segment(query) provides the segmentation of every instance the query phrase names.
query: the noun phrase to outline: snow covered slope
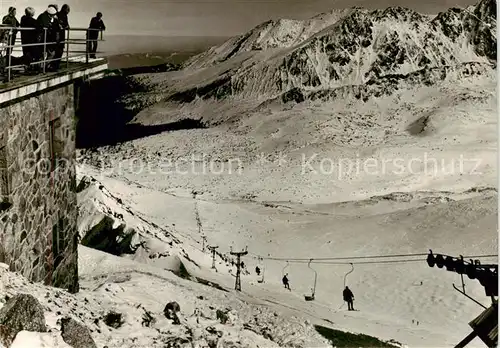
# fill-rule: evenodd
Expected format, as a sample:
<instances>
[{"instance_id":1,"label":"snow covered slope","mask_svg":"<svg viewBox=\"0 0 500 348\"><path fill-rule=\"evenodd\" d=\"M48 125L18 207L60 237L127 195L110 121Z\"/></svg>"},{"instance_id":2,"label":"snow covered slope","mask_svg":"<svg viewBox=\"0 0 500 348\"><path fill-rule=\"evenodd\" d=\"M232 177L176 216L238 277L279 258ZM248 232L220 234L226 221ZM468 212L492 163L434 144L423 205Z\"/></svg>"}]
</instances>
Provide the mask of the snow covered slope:
<instances>
[{"instance_id":1,"label":"snow covered slope","mask_svg":"<svg viewBox=\"0 0 500 348\"><path fill-rule=\"evenodd\" d=\"M244 296L235 296L230 290L224 291L215 290L211 287L177 277L171 273L154 267L143 265L91 249L79 247L79 262L81 291L75 295L53 288L31 283L20 276L0 268L0 309L4 304L4 298L21 293L30 293L43 305L48 333L34 333L22 331L17 335L12 347L23 348L70 348L61 338L60 318L69 316L84 324L89 330L98 347L193 347L211 347L217 345L221 347L325 347L329 342L316 332L312 323L298 317L284 317L261 301L250 301ZM180 325L175 325L162 314L166 303L174 300L181 305ZM110 311L121 314L121 325L114 327L106 325L105 317ZM217 310L228 313L228 323L222 324L216 314ZM143 317L147 311L154 319L149 326L144 325Z\"/></svg>"},{"instance_id":2,"label":"snow covered slope","mask_svg":"<svg viewBox=\"0 0 500 348\"><path fill-rule=\"evenodd\" d=\"M327 320L327 325L336 329L373 335L385 340L395 340L414 347L452 346L468 332L467 322L481 312L479 307L453 290L452 283L458 284L459 276L427 265L420 257L397 258L395 263L370 263L371 259L360 260L350 259L335 262L315 261L311 266L319 273L315 302L305 302L302 295L310 293L314 275L305 262L270 260L259 261L256 256L281 258L340 257L424 253L431 247L434 251L454 255L497 254L495 227L497 223L496 189L474 190L462 193L441 192L392 195L385 197L374 197L370 200L322 205L301 205L281 203L260 203L245 201L210 201L163 192L129 181L119 175L101 175L92 167L81 167L81 172L99 177L100 192L110 192L96 199L112 208L109 215L120 214L127 223L138 217L143 221L137 226L145 243L131 256L125 256L148 266L139 266L125 262L113 262L113 269L108 269L102 261L85 263L81 274L95 277L99 274L128 273L137 268L153 273L153 268L170 268L169 254L178 254L191 276L210 281L230 290L234 284L234 268L220 257L230 257L229 250L248 247L249 255L244 258L248 272L242 273L243 302L263 301L280 311L283 320L299 315L315 322ZM348 313L343 309L341 295L346 273L351 269L349 262L354 262L354 272L347 277L347 284L355 291L357 312ZM202 239L196 214L201 222L201 232L208 237L207 244L218 245L220 254L216 259L217 272L211 269L211 259L209 251L202 252ZM161 244L162 236L157 233L166 228L180 241L182 252L168 243ZM486 303L484 291L477 281L467 281L467 292ZM280 288L281 275L286 271L291 279L292 293ZM258 265L265 270L265 283L257 283L260 278L252 270ZM188 299L176 297L182 307ZM152 288L147 291L157 297L158 291ZM495 262L496 258L489 257L482 262ZM159 252L168 257L156 258ZM482 346L479 341L472 346Z\"/></svg>"}]
</instances>

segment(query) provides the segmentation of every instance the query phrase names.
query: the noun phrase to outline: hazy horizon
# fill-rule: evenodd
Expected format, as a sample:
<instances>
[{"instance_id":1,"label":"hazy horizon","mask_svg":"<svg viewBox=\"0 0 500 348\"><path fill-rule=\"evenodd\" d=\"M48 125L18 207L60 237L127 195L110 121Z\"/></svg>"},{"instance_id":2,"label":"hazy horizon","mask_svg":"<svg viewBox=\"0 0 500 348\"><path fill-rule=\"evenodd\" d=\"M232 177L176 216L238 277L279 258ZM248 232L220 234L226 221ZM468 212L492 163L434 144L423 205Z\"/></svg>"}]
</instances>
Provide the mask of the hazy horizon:
<instances>
[{"instance_id":1,"label":"hazy horizon","mask_svg":"<svg viewBox=\"0 0 500 348\"><path fill-rule=\"evenodd\" d=\"M371 9L398 6L408 7L422 13L435 14L450 7L467 6L478 2L477 1L461 0L454 2L447 0L425 0L417 2L402 0L381 1L341 0L310 0L306 1L288 0L261 1L239 0L144 0L140 1L126 0L90 0L84 1L68 0L64 2L55 2L61 7L65 2L72 8L69 18L71 27L87 27L91 18L99 11L103 12L103 19L107 27L106 35L127 35L185 37L228 37L243 33L259 24L268 20L280 18L301 19L309 18L317 14L333 10L359 6ZM37 15L44 11L51 1L29 0L3 0L0 4L0 11L5 14L9 6L14 6L18 9L17 14L18 20L24 13L24 9L28 6L34 7Z\"/></svg>"}]
</instances>

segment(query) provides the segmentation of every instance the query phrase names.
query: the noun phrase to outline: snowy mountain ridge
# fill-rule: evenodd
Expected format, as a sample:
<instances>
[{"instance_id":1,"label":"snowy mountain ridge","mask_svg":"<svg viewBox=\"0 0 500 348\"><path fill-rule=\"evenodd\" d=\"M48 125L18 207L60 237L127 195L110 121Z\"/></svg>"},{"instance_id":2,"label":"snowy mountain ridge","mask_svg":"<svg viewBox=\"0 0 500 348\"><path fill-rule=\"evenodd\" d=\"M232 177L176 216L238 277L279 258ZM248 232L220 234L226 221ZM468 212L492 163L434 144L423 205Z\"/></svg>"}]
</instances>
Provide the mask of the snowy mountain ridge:
<instances>
[{"instance_id":1,"label":"snowy mountain ridge","mask_svg":"<svg viewBox=\"0 0 500 348\"><path fill-rule=\"evenodd\" d=\"M464 64L482 64L489 70L496 67L496 0L483 0L470 9L451 8L431 19L412 10L400 7L393 7L382 10L369 11L361 8L333 12L329 15L316 17L307 21L288 20L270 21L258 26L245 35L231 39L222 45L193 58L185 64L185 69L208 71L218 65L228 67L225 74L221 74L214 80L208 79L203 88L198 85L199 95L204 98L223 98L234 96L260 98L277 95L295 88L310 92L315 92L353 85L364 85L378 79L411 74L424 70L441 69L461 69ZM179 93L192 95L194 91L188 90ZM180 100L177 93L174 99Z\"/></svg>"}]
</instances>

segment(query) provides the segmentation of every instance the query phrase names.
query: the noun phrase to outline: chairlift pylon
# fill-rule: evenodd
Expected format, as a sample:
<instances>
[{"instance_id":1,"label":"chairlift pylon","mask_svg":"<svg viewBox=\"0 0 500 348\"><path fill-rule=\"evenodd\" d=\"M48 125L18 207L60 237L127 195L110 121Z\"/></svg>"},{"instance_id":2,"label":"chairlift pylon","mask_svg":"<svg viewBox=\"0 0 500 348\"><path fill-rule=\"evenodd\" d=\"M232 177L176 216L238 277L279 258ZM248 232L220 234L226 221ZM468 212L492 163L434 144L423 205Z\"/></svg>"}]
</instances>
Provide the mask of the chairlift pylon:
<instances>
[{"instance_id":1,"label":"chairlift pylon","mask_svg":"<svg viewBox=\"0 0 500 348\"><path fill-rule=\"evenodd\" d=\"M312 292L311 296L305 295L304 296L306 301L313 301L315 298L315 293L317 281L317 274L316 270L313 269L310 265L313 260L314 259L310 259L310 260L308 264L308 268L309 268L314 271L315 275L314 280L314 285L312 289Z\"/></svg>"}]
</instances>

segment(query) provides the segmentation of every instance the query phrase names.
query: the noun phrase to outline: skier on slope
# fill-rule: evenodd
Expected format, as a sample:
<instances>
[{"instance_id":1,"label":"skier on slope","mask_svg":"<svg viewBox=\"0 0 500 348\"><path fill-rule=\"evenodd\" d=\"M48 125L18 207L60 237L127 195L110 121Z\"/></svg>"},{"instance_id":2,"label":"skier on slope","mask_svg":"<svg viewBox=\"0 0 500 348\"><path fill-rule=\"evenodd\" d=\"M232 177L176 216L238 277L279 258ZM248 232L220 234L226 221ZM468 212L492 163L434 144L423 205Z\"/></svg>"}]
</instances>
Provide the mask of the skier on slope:
<instances>
[{"instance_id":1,"label":"skier on slope","mask_svg":"<svg viewBox=\"0 0 500 348\"><path fill-rule=\"evenodd\" d=\"M353 305L354 297L354 296L351 290L346 286L343 292L343 298L345 302L347 302L349 311L354 311Z\"/></svg>"},{"instance_id":2,"label":"skier on slope","mask_svg":"<svg viewBox=\"0 0 500 348\"><path fill-rule=\"evenodd\" d=\"M289 286L289 281L287 275L288 277L288 273L284 275L282 279L282 281L284 285L285 288L291 291L290 287Z\"/></svg>"}]
</instances>

